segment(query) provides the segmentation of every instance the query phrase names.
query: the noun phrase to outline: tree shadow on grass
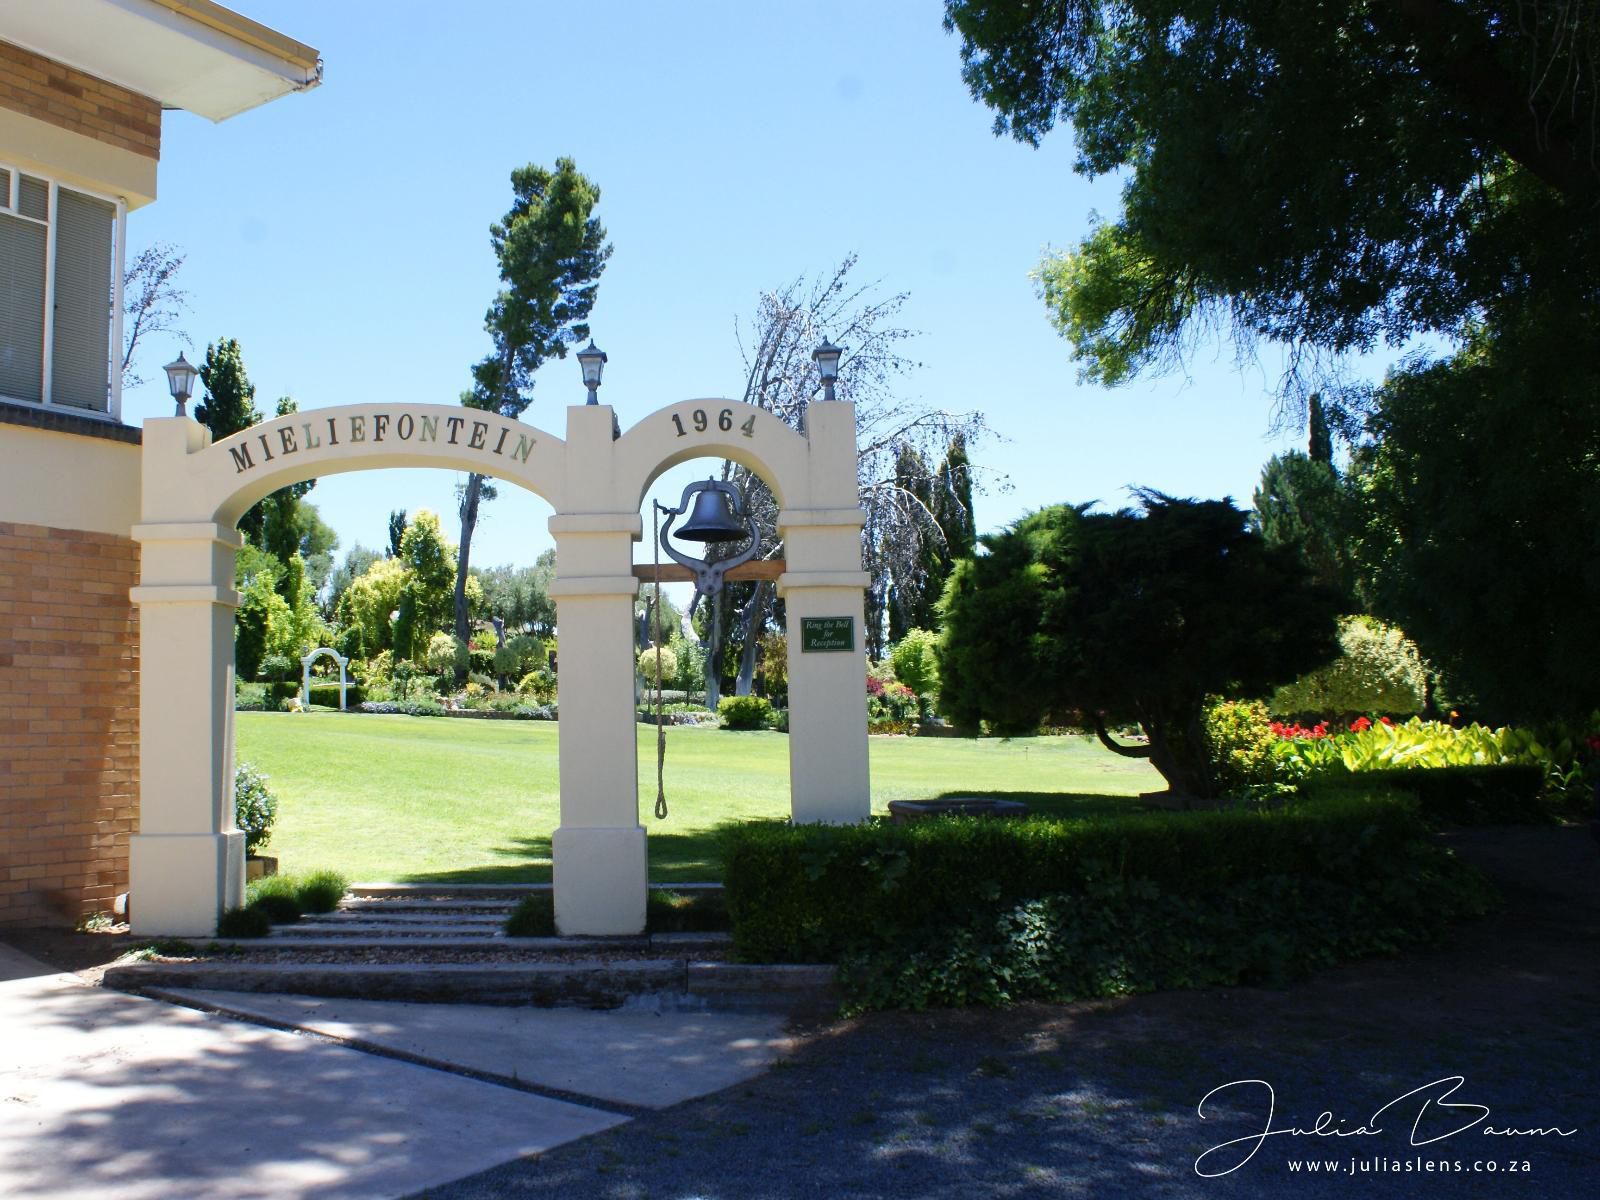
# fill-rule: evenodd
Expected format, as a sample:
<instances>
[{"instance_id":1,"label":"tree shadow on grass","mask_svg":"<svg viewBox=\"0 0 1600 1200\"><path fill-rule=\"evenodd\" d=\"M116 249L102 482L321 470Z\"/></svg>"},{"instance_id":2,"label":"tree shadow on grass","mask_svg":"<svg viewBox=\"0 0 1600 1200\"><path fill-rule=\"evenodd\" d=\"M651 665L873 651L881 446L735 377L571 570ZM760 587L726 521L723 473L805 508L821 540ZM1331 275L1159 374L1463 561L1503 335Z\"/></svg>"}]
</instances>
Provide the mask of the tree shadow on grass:
<instances>
[{"instance_id":1,"label":"tree shadow on grass","mask_svg":"<svg viewBox=\"0 0 1600 1200\"><path fill-rule=\"evenodd\" d=\"M509 845L496 846L492 852L503 861L466 868L404 874L394 881L411 884L549 884L552 877L552 842L549 834L512 838ZM723 874L716 831L708 830L686 834L657 832L648 825L647 847L650 882L661 883L719 882Z\"/></svg>"},{"instance_id":2,"label":"tree shadow on grass","mask_svg":"<svg viewBox=\"0 0 1600 1200\"><path fill-rule=\"evenodd\" d=\"M414 884L549 884L552 877L552 846L550 834L518 837L492 851L500 861L471 867L400 875L394 882ZM649 878L652 883L719 882L723 876L718 830L709 828L687 833L660 832L655 822L646 820ZM1030 815L1069 818L1105 817L1161 810L1135 796L1088 793L1052 793L996 790L990 791L967 790L943 793L933 799L974 798L1015 800L1026 804Z\"/></svg>"}]
</instances>

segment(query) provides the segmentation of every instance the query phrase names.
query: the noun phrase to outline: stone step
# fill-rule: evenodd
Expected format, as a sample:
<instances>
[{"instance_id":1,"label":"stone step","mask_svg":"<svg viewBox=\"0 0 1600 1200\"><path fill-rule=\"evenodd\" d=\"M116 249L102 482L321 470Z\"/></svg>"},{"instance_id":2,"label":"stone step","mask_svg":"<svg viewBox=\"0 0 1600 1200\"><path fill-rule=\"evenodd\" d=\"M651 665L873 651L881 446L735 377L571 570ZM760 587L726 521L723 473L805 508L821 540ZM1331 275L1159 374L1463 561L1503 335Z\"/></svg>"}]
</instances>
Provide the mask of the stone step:
<instances>
[{"instance_id":1,"label":"stone step","mask_svg":"<svg viewBox=\"0 0 1600 1200\"><path fill-rule=\"evenodd\" d=\"M482 925L470 925L462 923L411 923L403 925L391 922L353 923L302 922L276 928L271 937L301 940L312 938L348 941L379 939L396 940L445 936L472 938L504 936L499 922Z\"/></svg>"},{"instance_id":2,"label":"stone step","mask_svg":"<svg viewBox=\"0 0 1600 1200\"><path fill-rule=\"evenodd\" d=\"M397 900L436 898L464 900L478 899L515 901L532 892L550 890L551 884L528 883L514 884L423 884L358 883L350 885L347 895L358 899Z\"/></svg>"},{"instance_id":3,"label":"stone step","mask_svg":"<svg viewBox=\"0 0 1600 1200\"><path fill-rule=\"evenodd\" d=\"M293 953L307 950L360 952L367 949L394 950L422 953L487 950L520 954L632 952L647 949L666 954L690 954L725 949L731 940L727 933L669 933L617 938L543 937L511 938L501 934L475 934L456 932L407 936L389 935L342 936L325 930L299 930L294 926L277 926L268 937L242 939L212 938L204 945L266 954Z\"/></svg>"},{"instance_id":4,"label":"stone step","mask_svg":"<svg viewBox=\"0 0 1600 1200\"><path fill-rule=\"evenodd\" d=\"M401 928L417 924L503 925L511 910L484 913L455 910L410 910L395 913L356 909L342 909L330 913L320 914L303 914L301 924L348 925L376 925Z\"/></svg>"},{"instance_id":5,"label":"stone step","mask_svg":"<svg viewBox=\"0 0 1600 1200\"><path fill-rule=\"evenodd\" d=\"M406 884L366 882L349 885L348 895L359 899L392 900L439 898L464 900L479 899L506 899L514 902L530 892L549 891L553 885L546 883L480 884L439 883L435 884ZM722 884L717 882L655 883L649 885L652 889L681 892L722 891Z\"/></svg>"},{"instance_id":6,"label":"stone step","mask_svg":"<svg viewBox=\"0 0 1600 1200\"><path fill-rule=\"evenodd\" d=\"M423 900L347 899L341 902L338 912L403 916L412 913L508 914L519 902L511 900L451 900L447 899Z\"/></svg>"},{"instance_id":7,"label":"stone step","mask_svg":"<svg viewBox=\"0 0 1600 1200\"><path fill-rule=\"evenodd\" d=\"M436 1002L614 1007L626 1003L750 1010L826 1011L837 1004L833 967L825 965L749 965L676 959L547 963L315 964L238 963L221 960L184 963L138 962L114 965L105 971L104 985L126 991L156 991L177 988L280 993Z\"/></svg>"}]
</instances>

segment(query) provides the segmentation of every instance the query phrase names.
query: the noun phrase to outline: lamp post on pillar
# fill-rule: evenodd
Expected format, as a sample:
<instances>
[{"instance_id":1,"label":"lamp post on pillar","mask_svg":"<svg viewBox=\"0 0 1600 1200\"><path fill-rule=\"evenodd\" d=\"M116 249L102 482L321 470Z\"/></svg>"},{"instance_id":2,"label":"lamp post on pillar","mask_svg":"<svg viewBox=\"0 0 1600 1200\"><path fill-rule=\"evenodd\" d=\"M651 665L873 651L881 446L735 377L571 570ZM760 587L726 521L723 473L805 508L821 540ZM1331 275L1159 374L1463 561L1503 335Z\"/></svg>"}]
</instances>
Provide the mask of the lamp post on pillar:
<instances>
[{"instance_id":1,"label":"lamp post on pillar","mask_svg":"<svg viewBox=\"0 0 1600 1200\"><path fill-rule=\"evenodd\" d=\"M186 405L192 394L194 382L198 375L198 370L186 360L181 350L178 359L164 367L169 381L169 390L176 403L175 416L182 417L187 416Z\"/></svg>"},{"instance_id":2,"label":"lamp post on pillar","mask_svg":"<svg viewBox=\"0 0 1600 1200\"><path fill-rule=\"evenodd\" d=\"M595 346L592 337L587 347L575 354L580 364L584 384L588 391L587 405L598 405L597 392L602 380L603 366L608 360L607 355Z\"/></svg>"},{"instance_id":3,"label":"lamp post on pillar","mask_svg":"<svg viewBox=\"0 0 1600 1200\"><path fill-rule=\"evenodd\" d=\"M843 352L842 348L831 344L825 337L823 341L814 351L812 356L817 365L823 388L823 400L830 402L836 400L835 385L837 380L840 360Z\"/></svg>"}]
</instances>

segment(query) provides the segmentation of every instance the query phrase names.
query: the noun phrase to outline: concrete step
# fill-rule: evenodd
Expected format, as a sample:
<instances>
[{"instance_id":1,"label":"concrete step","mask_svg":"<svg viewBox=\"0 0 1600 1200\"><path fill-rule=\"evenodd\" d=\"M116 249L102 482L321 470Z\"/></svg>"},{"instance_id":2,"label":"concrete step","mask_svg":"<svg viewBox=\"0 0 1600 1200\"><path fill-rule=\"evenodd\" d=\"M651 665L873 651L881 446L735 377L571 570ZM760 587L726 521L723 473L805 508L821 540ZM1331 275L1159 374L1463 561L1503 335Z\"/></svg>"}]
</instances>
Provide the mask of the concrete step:
<instances>
[{"instance_id":1,"label":"concrete step","mask_svg":"<svg viewBox=\"0 0 1600 1200\"><path fill-rule=\"evenodd\" d=\"M268 937L241 939L213 938L203 946L267 954L290 953L307 950L360 952L367 949L394 950L422 953L489 950L519 954L556 954L654 951L674 955L701 954L725 950L731 940L726 933L670 933L618 938L570 938L548 937L511 938L501 934L446 932L435 935L397 936L385 934L355 937L331 935L325 930L306 930L296 926L277 926Z\"/></svg>"},{"instance_id":2,"label":"concrete step","mask_svg":"<svg viewBox=\"0 0 1600 1200\"><path fill-rule=\"evenodd\" d=\"M277 927L270 936L274 939L300 940L317 939L346 942L400 941L441 937L468 938L495 938L505 936L500 924L474 925L459 923L412 923L405 925L386 922L360 923L308 923L303 920L297 924Z\"/></svg>"},{"instance_id":3,"label":"concrete step","mask_svg":"<svg viewBox=\"0 0 1600 1200\"><path fill-rule=\"evenodd\" d=\"M500 927L505 923L508 913L480 913L411 911L402 913L393 913L356 910L340 910L332 913L303 915L298 924L334 927L370 927L403 929L420 926L453 924L465 927Z\"/></svg>"},{"instance_id":4,"label":"concrete step","mask_svg":"<svg viewBox=\"0 0 1600 1200\"><path fill-rule=\"evenodd\" d=\"M106 968L104 985L128 992L179 988L437 1002L614 1008L625 1003L718 1009L800 1011L820 1012L837 1005L832 965L752 965L665 959L547 963L298 964L236 963L220 960L183 963L134 962Z\"/></svg>"},{"instance_id":5,"label":"concrete step","mask_svg":"<svg viewBox=\"0 0 1600 1200\"><path fill-rule=\"evenodd\" d=\"M421 900L345 899L336 911L400 916L413 913L507 914L515 908L517 902L509 900L451 900L445 899Z\"/></svg>"},{"instance_id":6,"label":"concrete step","mask_svg":"<svg viewBox=\"0 0 1600 1200\"><path fill-rule=\"evenodd\" d=\"M546 883L484 884L433 883L427 884L409 884L366 882L349 885L348 895L355 898L394 900L435 898L456 899L508 899L514 902L530 892L549 891L553 885ZM698 882L694 883L654 883L649 885L652 889L681 892L722 891L722 884L717 882Z\"/></svg>"}]
</instances>

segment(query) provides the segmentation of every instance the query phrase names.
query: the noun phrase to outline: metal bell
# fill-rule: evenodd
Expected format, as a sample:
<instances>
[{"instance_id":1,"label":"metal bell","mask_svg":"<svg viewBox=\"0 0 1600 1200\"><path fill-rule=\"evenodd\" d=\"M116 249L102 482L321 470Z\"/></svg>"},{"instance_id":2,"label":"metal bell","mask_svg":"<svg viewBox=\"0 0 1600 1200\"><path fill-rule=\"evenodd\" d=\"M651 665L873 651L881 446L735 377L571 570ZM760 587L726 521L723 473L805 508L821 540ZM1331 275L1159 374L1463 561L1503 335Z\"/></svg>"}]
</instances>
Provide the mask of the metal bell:
<instances>
[{"instance_id":1,"label":"metal bell","mask_svg":"<svg viewBox=\"0 0 1600 1200\"><path fill-rule=\"evenodd\" d=\"M735 515L730 491L716 485L702 488L696 494L693 509L687 521L674 535L680 539L696 541L709 544L741 541L751 536L748 526Z\"/></svg>"}]
</instances>

